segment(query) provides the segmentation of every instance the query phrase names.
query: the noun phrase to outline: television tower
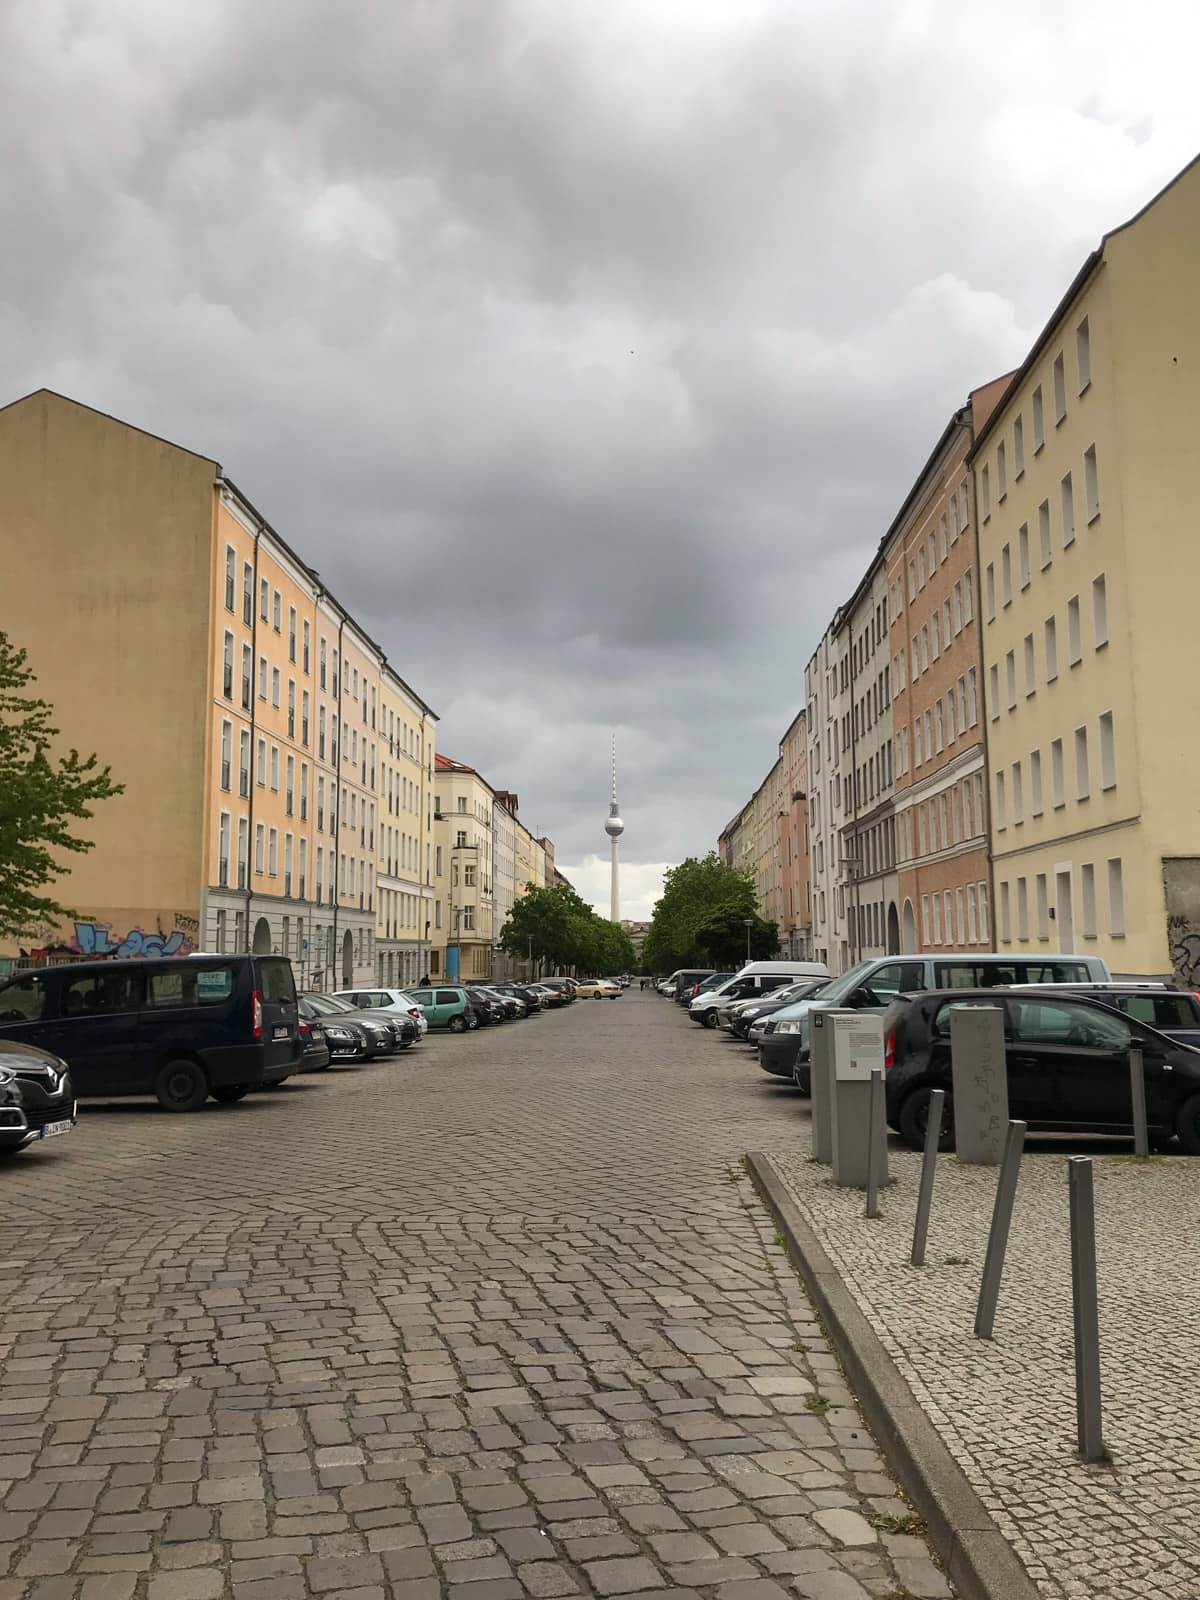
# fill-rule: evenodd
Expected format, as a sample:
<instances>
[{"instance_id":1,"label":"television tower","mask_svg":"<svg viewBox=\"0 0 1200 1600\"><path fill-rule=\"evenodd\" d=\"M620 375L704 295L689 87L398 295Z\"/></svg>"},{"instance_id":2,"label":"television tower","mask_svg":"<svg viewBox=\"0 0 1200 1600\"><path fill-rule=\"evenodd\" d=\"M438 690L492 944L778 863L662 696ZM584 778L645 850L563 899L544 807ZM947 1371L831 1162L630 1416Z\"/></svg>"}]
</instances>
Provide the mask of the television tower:
<instances>
[{"instance_id":1,"label":"television tower","mask_svg":"<svg viewBox=\"0 0 1200 1600\"><path fill-rule=\"evenodd\" d=\"M624 823L620 816L618 807L615 747L615 733L612 737L612 786L610 812L605 824L605 830L611 840L611 886L610 919L614 924L620 921L619 867L619 838L624 830Z\"/></svg>"}]
</instances>

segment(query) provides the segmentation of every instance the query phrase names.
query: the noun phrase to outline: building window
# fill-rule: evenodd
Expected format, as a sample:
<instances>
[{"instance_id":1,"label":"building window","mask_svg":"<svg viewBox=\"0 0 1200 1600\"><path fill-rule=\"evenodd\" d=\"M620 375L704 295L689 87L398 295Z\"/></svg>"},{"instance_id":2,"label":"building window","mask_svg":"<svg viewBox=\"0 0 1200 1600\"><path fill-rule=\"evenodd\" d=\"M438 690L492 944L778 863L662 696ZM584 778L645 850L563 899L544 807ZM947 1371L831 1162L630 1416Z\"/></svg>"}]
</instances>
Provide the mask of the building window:
<instances>
[{"instance_id":1,"label":"building window","mask_svg":"<svg viewBox=\"0 0 1200 1600\"><path fill-rule=\"evenodd\" d=\"M242 649L241 696L241 703L244 709L249 709L251 705L253 688L252 681L253 666L252 661L252 653L250 645L244 644Z\"/></svg>"},{"instance_id":2,"label":"building window","mask_svg":"<svg viewBox=\"0 0 1200 1600\"><path fill-rule=\"evenodd\" d=\"M310 674L310 656L311 638L310 623L306 618L302 625L302 669L305 675Z\"/></svg>"},{"instance_id":3,"label":"building window","mask_svg":"<svg viewBox=\"0 0 1200 1600\"><path fill-rule=\"evenodd\" d=\"M225 719L221 725L220 784L222 790L229 791L231 787L232 737L232 724Z\"/></svg>"},{"instance_id":4,"label":"building window","mask_svg":"<svg viewBox=\"0 0 1200 1600\"><path fill-rule=\"evenodd\" d=\"M1086 725L1075 729L1074 738L1076 774L1076 799L1081 802L1090 796L1090 780L1088 742L1088 735Z\"/></svg>"},{"instance_id":5,"label":"building window","mask_svg":"<svg viewBox=\"0 0 1200 1600\"><path fill-rule=\"evenodd\" d=\"M277 875L278 869L278 830L272 826L269 831L269 875L273 877Z\"/></svg>"},{"instance_id":6,"label":"building window","mask_svg":"<svg viewBox=\"0 0 1200 1600\"><path fill-rule=\"evenodd\" d=\"M290 753L286 759L285 812L289 816L294 815L294 796L295 758Z\"/></svg>"},{"instance_id":7,"label":"building window","mask_svg":"<svg viewBox=\"0 0 1200 1600\"><path fill-rule=\"evenodd\" d=\"M1058 675L1056 619L1052 616L1045 621L1044 628L1045 663L1045 675L1047 683L1055 681Z\"/></svg>"},{"instance_id":8,"label":"building window","mask_svg":"<svg viewBox=\"0 0 1200 1600\"><path fill-rule=\"evenodd\" d=\"M293 605L289 610L289 636L288 640L289 662L296 663L297 638L297 614L296 609Z\"/></svg>"},{"instance_id":9,"label":"building window","mask_svg":"<svg viewBox=\"0 0 1200 1600\"><path fill-rule=\"evenodd\" d=\"M276 666L272 671L271 694L271 702L274 707L278 708L280 704L280 669Z\"/></svg>"},{"instance_id":10,"label":"building window","mask_svg":"<svg viewBox=\"0 0 1200 1600\"><path fill-rule=\"evenodd\" d=\"M467 905L462 908L462 926L464 931L474 931L474 916L475 908L471 905Z\"/></svg>"},{"instance_id":11,"label":"building window","mask_svg":"<svg viewBox=\"0 0 1200 1600\"><path fill-rule=\"evenodd\" d=\"M260 580L260 616L263 621L269 620L269 584L265 578Z\"/></svg>"},{"instance_id":12,"label":"building window","mask_svg":"<svg viewBox=\"0 0 1200 1600\"><path fill-rule=\"evenodd\" d=\"M287 734L289 738L295 738L296 696L296 685L294 679L289 678L287 709Z\"/></svg>"},{"instance_id":13,"label":"building window","mask_svg":"<svg viewBox=\"0 0 1200 1600\"><path fill-rule=\"evenodd\" d=\"M1005 663L1006 703L1009 710L1015 709L1017 701L1017 693L1015 655L1013 651L1006 652Z\"/></svg>"},{"instance_id":14,"label":"building window","mask_svg":"<svg viewBox=\"0 0 1200 1600\"><path fill-rule=\"evenodd\" d=\"M242 817L238 822L238 853L237 862L238 872L237 883L239 888L247 887L248 871L248 820Z\"/></svg>"},{"instance_id":15,"label":"building window","mask_svg":"<svg viewBox=\"0 0 1200 1600\"><path fill-rule=\"evenodd\" d=\"M990 623L996 618L996 588L994 563L988 563L985 572L985 598L986 608L985 613L986 621Z\"/></svg>"},{"instance_id":16,"label":"building window","mask_svg":"<svg viewBox=\"0 0 1200 1600\"><path fill-rule=\"evenodd\" d=\"M258 875L263 875L265 864L265 825L259 822L256 826L255 849L255 870Z\"/></svg>"},{"instance_id":17,"label":"building window","mask_svg":"<svg viewBox=\"0 0 1200 1600\"><path fill-rule=\"evenodd\" d=\"M258 690L259 699L265 702L267 698L268 668L268 662L265 656L259 657Z\"/></svg>"},{"instance_id":18,"label":"building window","mask_svg":"<svg viewBox=\"0 0 1200 1600\"><path fill-rule=\"evenodd\" d=\"M1066 416L1066 392L1064 355L1060 352L1053 363L1053 382L1055 417L1056 426L1062 423Z\"/></svg>"},{"instance_id":19,"label":"building window","mask_svg":"<svg viewBox=\"0 0 1200 1600\"><path fill-rule=\"evenodd\" d=\"M248 730L242 730L239 739L239 794L244 798L248 797L250 792L250 734Z\"/></svg>"},{"instance_id":20,"label":"building window","mask_svg":"<svg viewBox=\"0 0 1200 1600\"><path fill-rule=\"evenodd\" d=\"M1090 362L1090 333L1088 319L1085 317L1078 326L1076 332L1076 341L1078 376L1078 391L1081 395L1089 386L1091 381Z\"/></svg>"},{"instance_id":21,"label":"building window","mask_svg":"<svg viewBox=\"0 0 1200 1600\"><path fill-rule=\"evenodd\" d=\"M229 544L226 548L225 577L225 608L232 613L235 609L236 591L236 550Z\"/></svg>"},{"instance_id":22,"label":"building window","mask_svg":"<svg viewBox=\"0 0 1200 1600\"><path fill-rule=\"evenodd\" d=\"M994 820L997 831L1004 831L1007 826L1007 783L1005 771L999 771L995 773L994 786Z\"/></svg>"},{"instance_id":23,"label":"building window","mask_svg":"<svg viewBox=\"0 0 1200 1600\"><path fill-rule=\"evenodd\" d=\"M1123 887L1123 867L1121 858L1112 858L1107 861L1108 900L1109 904L1109 930L1112 937L1123 937L1125 933L1125 909Z\"/></svg>"},{"instance_id":24,"label":"building window","mask_svg":"<svg viewBox=\"0 0 1200 1600\"><path fill-rule=\"evenodd\" d=\"M221 811L219 821L218 886L227 887L229 882L231 819L229 813Z\"/></svg>"},{"instance_id":25,"label":"building window","mask_svg":"<svg viewBox=\"0 0 1200 1600\"><path fill-rule=\"evenodd\" d=\"M997 493L999 502L1003 503L1007 494L1007 468L1006 447L1003 441L998 444L996 461L997 465Z\"/></svg>"},{"instance_id":26,"label":"building window","mask_svg":"<svg viewBox=\"0 0 1200 1600\"><path fill-rule=\"evenodd\" d=\"M248 627L252 625L253 613L253 570L251 564L247 562L243 566L242 610L243 622Z\"/></svg>"},{"instance_id":27,"label":"building window","mask_svg":"<svg viewBox=\"0 0 1200 1600\"><path fill-rule=\"evenodd\" d=\"M980 917L979 932L980 942L987 943L989 934L988 890L986 882L980 881L978 885L979 917Z\"/></svg>"},{"instance_id":28,"label":"building window","mask_svg":"<svg viewBox=\"0 0 1200 1600\"><path fill-rule=\"evenodd\" d=\"M435 874L440 877L443 873L443 848L440 844L435 847Z\"/></svg>"},{"instance_id":29,"label":"building window","mask_svg":"<svg viewBox=\"0 0 1200 1600\"><path fill-rule=\"evenodd\" d=\"M1040 751L1032 751L1029 757L1031 815L1035 817L1042 815L1043 810L1042 767Z\"/></svg>"},{"instance_id":30,"label":"building window","mask_svg":"<svg viewBox=\"0 0 1200 1600\"><path fill-rule=\"evenodd\" d=\"M982 513L982 518L985 523L989 520L991 511L990 468L986 463L981 470L980 479L980 490Z\"/></svg>"},{"instance_id":31,"label":"building window","mask_svg":"<svg viewBox=\"0 0 1200 1600\"><path fill-rule=\"evenodd\" d=\"M1100 773L1102 790L1109 790L1115 787L1117 782L1113 715L1111 711L1102 714L1099 718Z\"/></svg>"},{"instance_id":32,"label":"building window","mask_svg":"<svg viewBox=\"0 0 1200 1600\"><path fill-rule=\"evenodd\" d=\"M942 944L941 900L938 894L934 893L932 897L933 945L938 946Z\"/></svg>"},{"instance_id":33,"label":"building window","mask_svg":"<svg viewBox=\"0 0 1200 1600\"><path fill-rule=\"evenodd\" d=\"M936 661L940 653L940 630L938 613L934 612L930 622L931 636L931 658Z\"/></svg>"},{"instance_id":34,"label":"building window","mask_svg":"<svg viewBox=\"0 0 1200 1600\"><path fill-rule=\"evenodd\" d=\"M1049 912L1047 875L1038 873L1035 880L1035 910L1037 925L1037 936L1041 941L1049 938Z\"/></svg>"},{"instance_id":35,"label":"building window","mask_svg":"<svg viewBox=\"0 0 1200 1600\"><path fill-rule=\"evenodd\" d=\"M1007 943L1011 941L1010 886L1006 879L999 885L999 919L1000 923L999 934L1001 942Z\"/></svg>"},{"instance_id":36,"label":"building window","mask_svg":"<svg viewBox=\"0 0 1200 1600\"><path fill-rule=\"evenodd\" d=\"M1029 586L1031 578L1028 524L1022 524L1018 531L1018 562L1019 582L1022 592Z\"/></svg>"},{"instance_id":37,"label":"building window","mask_svg":"<svg viewBox=\"0 0 1200 1600\"><path fill-rule=\"evenodd\" d=\"M964 575L963 582L964 612L963 610L964 625L972 621L974 613L973 574L969 569Z\"/></svg>"},{"instance_id":38,"label":"building window","mask_svg":"<svg viewBox=\"0 0 1200 1600\"><path fill-rule=\"evenodd\" d=\"M309 740L310 712L310 698L309 691L304 689L301 696L301 743L307 747Z\"/></svg>"},{"instance_id":39,"label":"building window","mask_svg":"<svg viewBox=\"0 0 1200 1600\"><path fill-rule=\"evenodd\" d=\"M1025 694L1028 697L1036 692L1036 667L1034 638L1032 633L1024 637L1024 682Z\"/></svg>"},{"instance_id":40,"label":"building window","mask_svg":"<svg viewBox=\"0 0 1200 1600\"><path fill-rule=\"evenodd\" d=\"M955 583L952 593L952 613L953 633L955 637L961 632L962 624L962 598L961 581Z\"/></svg>"},{"instance_id":41,"label":"building window","mask_svg":"<svg viewBox=\"0 0 1200 1600\"><path fill-rule=\"evenodd\" d=\"M967 943L973 943L977 942L978 933L977 928L976 898L976 889L974 885L968 885L966 890L967 910Z\"/></svg>"},{"instance_id":42,"label":"building window","mask_svg":"<svg viewBox=\"0 0 1200 1600\"><path fill-rule=\"evenodd\" d=\"M939 520L939 547L940 561L945 562L948 557L948 535L947 518L944 513Z\"/></svg>"},{"instance_id":43,"label":"building window","mask_svg":"<svg viewBox=\"0 0 1200 1600\"><path fill-rule=\"evenodd\" d=\"M978 721L977 698L977 685L976 668L971 668L967 677L967 700L969 725L974 728Z\"/></svg>"},{"instance_id":44,"label":"building window","mask_svg":"<svg viewBox=\"0 0 1200 1600\"><path fill-rule=\"evenodd\" d=\"M216 912L216 923L215 946L217 953L225 953L227 937L227 912L222 908Z\"/></svg>"},{"instance_id":45,"label":"building window","mask_svg":"<svg viewBox=\"0 0 1200 1600\"><path fill-rule=\"evenodd\" d=\"M1014 824L1022 824L1024 819L1023 800L1023 779L1021 763L1017 762L1012 765L1011 778L1011 794L1012 816Z\"/></svg>"},{"instance_id":46,"label":"building window","mask_svg":"<svg viewBox=\"0 0 1200 1600\"><path fill-rule=\"evenodd\" d=\"M1040 385L1034 389L1032 396L1032 417L1034 448L1035 455L1041 450L1044 444L1044 411L1042 390Z\"/></svg>"},{"instance_id":47,"label":"building window","mask_svg":"<svg viewBox=\"0 0 1200 1600\"><path fill-rule=\"evenodd\" d=\"M1012 576L1011 549L1009 543L1004 543L1001 554L1001 605L1007 607L1012 602Z\"/></svg>"},{"instance_id":48,"label":"building window","mask_svg":"<svg viewBox=\"0 0 1200 1600\"><path fill-rule=\"evenodd\" d=\"M226 698L233 699L234 637L231 631L226 631L224 637L223 672L223 693Z\"/></svg>"},{"instance_id":49,"label":"building window","mask_svg":"<svg viewBox=\"0 0 1200 1600\"><path fill-rule=\"evenodd\" d=\"M1091 939L1096 938L1096 908L1095 869L1092 863L1083 863L1080 868L1081 902L1081 925L1084 938Z\"/></svg>"},{"instance_id":50,"label":"building window","mask_svg":"<svg viewBox=\"0 0 1200 1600\"><path fill-rule=\"evenodd\" d=\"M266 780L266 741L262 738L258 738L257 746L256 781L259 786L265 786Z\"/></svg>"},{"instance_id":51,"label":"building window","mask_svg":"<svg viewBox=\"0 0 1200 1600\"><path fill-rule=\"evenodd\" d=\"M1077 594L1069 599L1067 605L1068 663L1071 667L1078 663L1082 658L1080 610L1079 598Z\"/></svg>"},{"instance_id":52,"label":"building window","mask_svg":"<svg viewBox=\"0 0 1200 1600\"><path fill-rule=\"evenodd\" d=\"M467 833L464 831L457 831L456 836L456 848L465 848L467 844Z\"/></svg>"},{"instance_id":53,"label":"building window","mask_svg":"<svg viewBox=\"0 0 1200 1600\"><path fill-rule=\"evenodd\" d=\"M1014 456L1014 476L1016 480L1020 479L1024 472L1024 455L1023 418L1019 413L1014 421L1013 432Z\"/></svg>"},{"instance_id":54,"label":"building window","mask_svg":"<svg viewBox=\"0 0 1200 1600\"><path fill-rule=\"evenodd\" d=\"M1086 517L1089 525L1099 517L1100 511L1096 454L1095 446L1091 445L1084 453L1085 491Z\"/></svg>"},{"instance_id":55,"label":"building window","mask_svg":"<svg viewBox=\"0 0 1200 1600\"><path fill-rule=\"evenodd\" d=\"M273 599L273 628L277 633L281 632L282 614L282 608L281 595L280 590L275 589Z\"/></svg>"},{"instance_id":56,"label":"building window","mask_svg":"<svg viewBox=\"0 0 1200 1600\"><path fill-rule=\"evenodd\" d=\"M1017 940L1023 942L1028 940L1028 907L1027 878L1023 876L1017 878Z\"/></svg>"},{"instance_id":57,"label":"building window","mask_svg":"<svg viewBox=\"0 0 1200 1600\"><path fill-rule=\"evenodd\" d=\"M273 744L270 753L270 788L277 793L279 786L279 747Z\"/></svg>"},{"instance_id":58,"label":"building window","mask_svg":"<svg viewBox=\"0 0 1200 1600\"><path fill-rule=\"evenodd\" d=\"M1069 547L1075 540L1075 525L1072 475L1068 472L1061 481L1062 542L1064 548Z\"/></svg>"},{"instance_id":59,"label":"building window","mask_svg":"<svg viewBox=\"0 0 1200 1600\"><path fill-rule=\"evenodd\" d=\"M1040 568L1044 571L1051 565L1052 557L1050 511L1048 500L1043 500L1038 507L1038 525L1040 552Z\"/></svg>"},{"instance_id":60,"label":"building window","mask_svg":"<svg viewBox=\"0 0 1200 1600\"><path fill-rule=\"evenodd\" d=\"M1055 739L1050 744L1052 805L1056 809L1061 808L1065 803L1064 757L1062 739Z\"/></svg>"}]
</instances>

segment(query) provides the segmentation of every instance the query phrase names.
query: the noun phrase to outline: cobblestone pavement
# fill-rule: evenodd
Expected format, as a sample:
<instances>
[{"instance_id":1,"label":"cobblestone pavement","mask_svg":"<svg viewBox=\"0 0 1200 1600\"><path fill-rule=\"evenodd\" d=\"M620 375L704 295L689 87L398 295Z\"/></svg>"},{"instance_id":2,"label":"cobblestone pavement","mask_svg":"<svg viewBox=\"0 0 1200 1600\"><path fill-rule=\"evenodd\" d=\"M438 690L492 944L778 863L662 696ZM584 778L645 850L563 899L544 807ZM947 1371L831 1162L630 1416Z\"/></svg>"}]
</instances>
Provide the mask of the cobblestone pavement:
<instances>
[{"instance_id":1,"label":"cobblestone pavement","mask_svg":"<svg viewBox=\"0 0 1200 1600\"><path fill-rule=\"evenodd\" d=\"M174 1118L142 1105L88 1107L75 1135L17 1158L0 1173L0 1600L296 1600L309 1595L367 1600L518 1600L575 1595L840 1600L950 1593L921 1538L882 1525L907 1514L736 1160L749 1147L786 1150L797 1138L796 1101L738 1054L701 1037L665 1000L634 994L462 1038L434 1037L392 1065L317 1075L235 1105Z\"/></svg>"},{"instance_id":2,"label":"cobblestone pavement","mask_svg":"<svg viewBox=\"0 0 1200 1600\"><path fill-rule=\"evenodd\" d=\"M893 1185L883 1194L881 1219L865 1221L861 1196L830 1186L827 1169L807 1161L808 1148L772 1157L788 1188L944 1441L1045 1596L1061 1600L1200 1600L1200 1393L1194 1376L1200 1333L1200 1281L1195 1268L1195 1229L1200 1210L1200 1163L1177 1155L1139 1164L1110 1154L1094 1156L1105 1442L1114 1457L1110 1465L1084 1465L1076 1455L1066 1151L1081 1153L1079 1145L1033 1139L1023 1160L993 1341L977 1340L972 1329L997 1179L995 1169L960 1167L951 1156L939 1160L925 1269L907 1266L921 1160L914 1152L891 1150Z\"/></svg>"}]
</instances>

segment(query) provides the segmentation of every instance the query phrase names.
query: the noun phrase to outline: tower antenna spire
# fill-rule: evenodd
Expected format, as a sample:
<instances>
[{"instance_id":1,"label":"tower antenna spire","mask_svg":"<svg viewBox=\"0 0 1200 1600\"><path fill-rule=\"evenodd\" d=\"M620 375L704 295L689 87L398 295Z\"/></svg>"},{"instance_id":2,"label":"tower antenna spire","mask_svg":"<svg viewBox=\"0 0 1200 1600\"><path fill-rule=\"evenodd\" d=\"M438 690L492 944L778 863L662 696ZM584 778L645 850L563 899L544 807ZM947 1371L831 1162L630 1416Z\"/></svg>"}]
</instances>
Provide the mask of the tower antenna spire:
<instances>
[{"instance_id":1,"label":"tower antenna spire","mask_svg":"<svg viewBox=\"0 0 1200 1600\"><path fill-rule=\"evenodd\" d=\"M605 823L605 830L611 841L611 871L610 920L615 923L620 920L619 866L618 840L625 827L619 813L617 796L616 761L616 739L614 730L611 739L611 799L609 816Z\"/></svg>"}]
</instances>

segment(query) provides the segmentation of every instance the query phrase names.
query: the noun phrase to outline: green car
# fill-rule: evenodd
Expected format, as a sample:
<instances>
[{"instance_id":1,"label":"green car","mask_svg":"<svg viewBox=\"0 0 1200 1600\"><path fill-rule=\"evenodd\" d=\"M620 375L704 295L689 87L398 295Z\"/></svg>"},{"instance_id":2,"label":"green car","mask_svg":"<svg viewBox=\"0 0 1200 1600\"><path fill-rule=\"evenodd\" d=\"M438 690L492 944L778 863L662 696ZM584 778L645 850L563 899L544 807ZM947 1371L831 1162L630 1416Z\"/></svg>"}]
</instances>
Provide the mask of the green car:
<instances>
[{"instance_id":1,"label":"green car","mask_svg":"<svg viewBox=\"0 0 1200 1600\"><path fill-rule=\"evenodd\" d=\"M462 1032L479 1027L479 1022L465 989L455 986L412 988L406 991L422 1009L430 1029L446 1029L452 1032Z\"/></svg>"}]
</instances>

